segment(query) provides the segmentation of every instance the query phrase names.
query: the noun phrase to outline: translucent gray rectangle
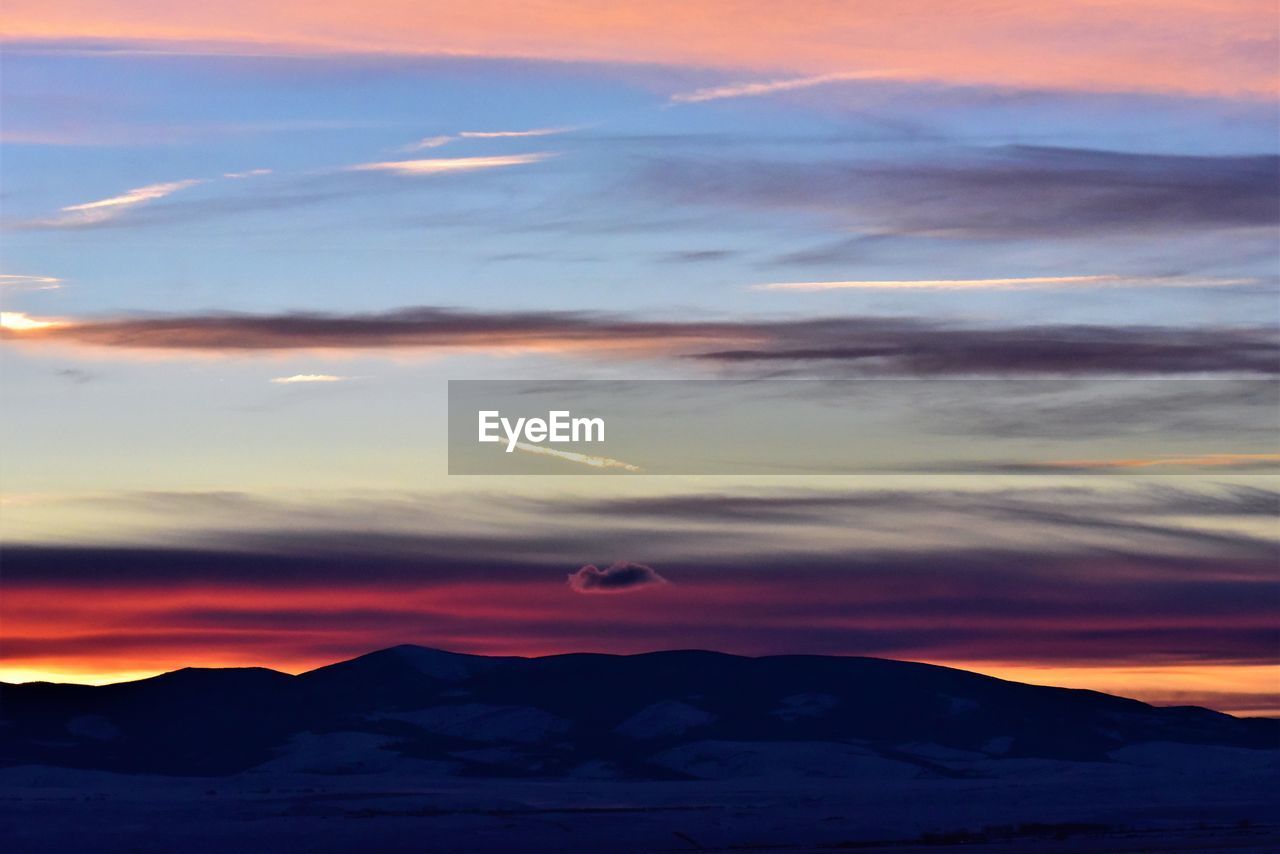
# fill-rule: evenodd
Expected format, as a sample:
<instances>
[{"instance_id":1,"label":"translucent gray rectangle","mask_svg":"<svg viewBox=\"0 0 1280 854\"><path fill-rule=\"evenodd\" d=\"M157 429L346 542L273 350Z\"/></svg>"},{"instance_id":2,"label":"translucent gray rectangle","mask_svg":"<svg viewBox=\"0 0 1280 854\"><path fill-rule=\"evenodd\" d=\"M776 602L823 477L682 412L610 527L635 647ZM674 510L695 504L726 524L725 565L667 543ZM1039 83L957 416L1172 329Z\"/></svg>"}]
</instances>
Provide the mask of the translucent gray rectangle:
<instances>
[{"instance_id":1,"label":"translucent gray rectangle","mask_svg":"<svg viewBox=\"0 0 1280 854\"><path fill-rule=\"evenodd\" d=\"M1158 474L1280 472L1280 383L1274 380L1174 379L670 380L640 381L450 381L449 386L449 474L550 475L579 474L650 475L696 474L809 475L874 473L983 474Z\"/></svg>"}]
</instances>

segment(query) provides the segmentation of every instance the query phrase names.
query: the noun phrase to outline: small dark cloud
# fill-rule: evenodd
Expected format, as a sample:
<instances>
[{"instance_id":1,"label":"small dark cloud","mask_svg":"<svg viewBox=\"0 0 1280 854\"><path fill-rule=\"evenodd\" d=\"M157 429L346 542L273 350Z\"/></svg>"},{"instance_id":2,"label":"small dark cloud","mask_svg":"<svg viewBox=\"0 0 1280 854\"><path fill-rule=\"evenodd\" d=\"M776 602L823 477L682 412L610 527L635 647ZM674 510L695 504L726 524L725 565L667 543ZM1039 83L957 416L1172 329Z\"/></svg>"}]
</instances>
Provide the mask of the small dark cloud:
<instances>
[{"instance_id":1,"label":"small dark cloud","mask_svg":"<svg viewBox=\"0 0 1280 854\"><path fill-rule=\"evenodd\" d=\"M589 563L567 577L569 586L574 592L591 594L598 593L622 593L649 587L668 584L667 580L650 567L626 561L618 561L603 570Z\"/></svg>"},{"instance_id":2,"label":"small dark cloud","mask_svg":"<svg viewBox=\"0 0 1280 854\"><path fill-rule=\"evenodd\" d=\"M846 238L780 254L769 261L770 264L782 266L811 266L816 267L839 266L866 261L871 256L871 249L895 239L895 235L886 235L873 234Z\"/></svg>"},{"instance_id":3,"label":"small dark cloud","mask_svg":"<svg viewBox=\"0 0 1280 854\"><path fill-rule=\"evenodd\" d=\"M88 383L98 378L98 375L90 371L77 368L68 368L55 371L58 377L74 384L80 385Z\"/></svg>"},{"instance_id":4,"label":"small dark cloud","mask_svg":"<svg viewBox=\"0 0 1280 854\"><path fill-rule=\"evenodd\" d=\"M665 253L659 256L657 260L664 263L699 263L721 261L733 257L739 253L728 250L686 250Z\"/></svg>"}]
</instances>

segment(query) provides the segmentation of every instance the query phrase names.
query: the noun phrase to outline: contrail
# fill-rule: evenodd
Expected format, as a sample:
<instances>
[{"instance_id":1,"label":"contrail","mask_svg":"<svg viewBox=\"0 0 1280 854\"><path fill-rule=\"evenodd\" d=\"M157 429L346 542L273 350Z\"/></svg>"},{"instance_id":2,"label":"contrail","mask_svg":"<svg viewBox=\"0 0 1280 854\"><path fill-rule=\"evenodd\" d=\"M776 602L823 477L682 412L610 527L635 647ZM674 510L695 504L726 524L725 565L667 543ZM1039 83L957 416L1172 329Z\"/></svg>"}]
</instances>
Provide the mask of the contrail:
<instances>
[{"instance_id":1,"label":"contrail","mask_svg":"<svg viewBox=\"0 0 1280 854\"><path fill-rule=\"evenodd\" d=\"M556 457L568 461L603 469L616 468L632 472L642 471L641 467L615 459L560 450L528 443L518 442L513 446L518 450L533 454Z\"/></svg>"}]
</instances>

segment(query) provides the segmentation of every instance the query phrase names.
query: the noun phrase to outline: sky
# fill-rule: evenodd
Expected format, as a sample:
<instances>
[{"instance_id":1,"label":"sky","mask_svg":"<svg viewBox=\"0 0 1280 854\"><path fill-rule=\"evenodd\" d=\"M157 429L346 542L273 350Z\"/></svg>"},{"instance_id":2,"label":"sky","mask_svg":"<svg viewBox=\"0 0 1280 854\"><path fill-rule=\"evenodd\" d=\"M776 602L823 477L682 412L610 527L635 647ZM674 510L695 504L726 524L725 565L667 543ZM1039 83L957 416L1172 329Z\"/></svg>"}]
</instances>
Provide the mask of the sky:
<instances>
[{"instance_id":1,"label":"sky","mask_svg":"<svg viewBox=\"0 0 1280 854\"><path fill-rule=\"evenodd\" d=\"M1 531L0 679L111 682L185 666L263 665L294 672L399 642L496 655L705 647L733 652L861 654L930 661L1003 676L1251 714L1279 713L1275 384L1280 368L1280 152L1276 10L1271 3L1138 2L814 2L794 10L755 0L576 2L161 3L144 0L8 0L0 54ZM447 473L448 380L887 378L1067 381L1159 380L1161 392L1115 396L1083 412L1003 398L968 402L963 428L942 424L936 399L915 424L935 471L874 474L595 476L570 460L549 460L547 477L470 477ZM988 442L1053 434L1036 471L947 469L957 429Z\"/></svg>"}]
</instances>

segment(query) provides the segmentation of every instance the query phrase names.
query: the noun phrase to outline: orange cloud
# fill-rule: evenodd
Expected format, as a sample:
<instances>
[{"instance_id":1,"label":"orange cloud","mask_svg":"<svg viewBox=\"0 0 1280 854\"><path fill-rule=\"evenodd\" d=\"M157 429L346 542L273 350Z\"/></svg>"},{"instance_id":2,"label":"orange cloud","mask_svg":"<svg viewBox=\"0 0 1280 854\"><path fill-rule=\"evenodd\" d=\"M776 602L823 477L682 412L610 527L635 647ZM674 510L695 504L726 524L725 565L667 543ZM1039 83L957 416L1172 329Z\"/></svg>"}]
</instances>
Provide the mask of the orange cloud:
<instances>
[{"instance_id":1,"label":"orange cloud","mask_svg":"<svg viewBox=\"0 0 1280 854\"><path fill-rule=\"evenodd\" d=\"M910 0L892 5L868 0L823 0L798 7L765 0L615 0L559 0L514 4L505 0L374 0L356 5L284 0L268 3L228 0L214 4L144 4L122 0L8 0L2 35L11 40L99 39L160 44L166 49L244 52L348 52L475 55L661 64L760 72L767 83L787 76L820 76L889 68L910 68L913 76L957 84L1112 91L1179 92L1220 95L1267 95L1277 91L1275 4L1258 0L1211 4L1198 0L1131 0L1123 5L1086 0L1015 4L997 0Z\"/></svg>"}]
</instances>

